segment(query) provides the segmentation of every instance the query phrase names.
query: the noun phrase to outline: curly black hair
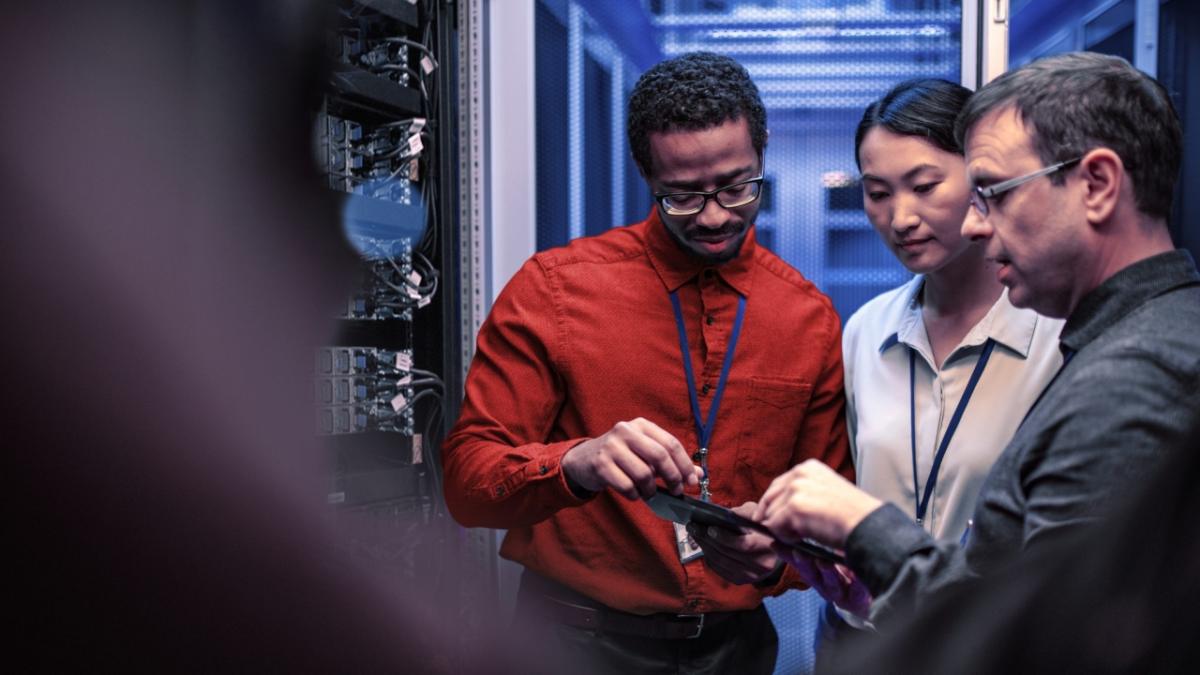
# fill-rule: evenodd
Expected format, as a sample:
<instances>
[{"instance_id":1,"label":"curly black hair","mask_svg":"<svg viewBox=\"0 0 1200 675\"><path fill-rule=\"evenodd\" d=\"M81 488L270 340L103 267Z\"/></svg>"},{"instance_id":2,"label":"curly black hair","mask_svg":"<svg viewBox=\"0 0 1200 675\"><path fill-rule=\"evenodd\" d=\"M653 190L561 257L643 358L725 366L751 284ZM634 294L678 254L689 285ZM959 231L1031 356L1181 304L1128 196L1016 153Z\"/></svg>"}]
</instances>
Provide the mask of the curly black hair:
<instances>
[{"instance_id":1,"label":"curly black hair","mask_svg":"<svg viewBox=\"0 0 1200 675\"><path fill-rule=\"evenodd\" d=\"M751 141L756 152L761 156L766 143L766 112L757 88L744 67L732 58L708 52L693 52L658 63L640 77L633 90L628 104L627 129L629 144L635 161L644 176L652 166L648 138L651 133L672 130L701 130L744 117L748 124Z\"/></svg>"}]
</instances>

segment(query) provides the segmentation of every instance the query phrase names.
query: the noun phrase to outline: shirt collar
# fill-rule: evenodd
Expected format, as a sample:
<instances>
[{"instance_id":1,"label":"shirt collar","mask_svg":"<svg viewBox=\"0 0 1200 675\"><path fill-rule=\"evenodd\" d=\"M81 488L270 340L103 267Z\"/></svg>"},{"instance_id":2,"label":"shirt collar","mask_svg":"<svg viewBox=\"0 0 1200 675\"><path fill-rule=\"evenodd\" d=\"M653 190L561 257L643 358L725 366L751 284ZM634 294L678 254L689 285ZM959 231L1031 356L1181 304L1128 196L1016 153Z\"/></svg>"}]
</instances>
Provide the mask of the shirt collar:
<instances>
[{"instance_id":1,"label":"shirt collar","mask_svg":"<svg viewBox=\"0 0 1200 675\"><path fill-rule=\"evenodd\" d=\"M1008 297L1008 289L1004 288L1000 296L984 318L968 335L966 340L967 344L983 344L988 338L1006 347L1023 358L1027 357L1032 347L1035 331L1040 315L1029 309L1021 309L1013 306Z\"/></svg>"},{"instance_id":2,"label":"shirt collar","mask_svg":"<svg viewBox=\"0 0 1200 675\"><path fill-rule=\"evenodd\" d=\"M923 275L917 275L906 284L900 294L899 302L895 305L901 309L897 312L891 313L885 325L885 338L879 348L880 354L895 345L902 343L917 348L928 342L921 324L920 308L917 297L923 285Z\"/></svg>"},{"instance_id":3,"label":"shirt collar","mask_svg":"<svg viewBox=\"0 0 1200 675\"><path fill-rule=\"evenodd\" d=\"M1008 292L1005 288L987 313L962 340L959 347L968 347L980 345L991 339L1025 358L1030 351L1039 315L1032 311L1014 307L1008 299ZM879 348L880 354L896 344L903 343L920 351L925 350L931 352L921 313L921 306L918 298L924 282L924 275L916 275L906 286L901 296L901 311L893 316L891 325L885 332L886 336Z\"/></svg>"},{"instance_id":4,"label":"shirt collar","mask_svg":"<svg viewBox=\"0 0 1200 675\"><path fill-rule=\"evenodd\" d=\"M673 292L706 269L713 269L728 284L744 297L748 297L752 286L753 261L757 246L754 225L750 226L736 258L719 265L706 263L680 248L660 219L657 207L653 208L648 218L642 223L645 233L645 248L653 266L668 292Z\"/></svg>"},{"instance_id":5,"label":"shirt collar","mask_svg":"<svg viewBox=\"0 0 1200 675\"><path fill-rule=\"evenodd\" d=\"M1181 249L1156 255L1130 265L1119 271L1083 297L1066 322L1061 337L1062 346L1073 352L1080 350L1110 326L1150 299L1180 286L1200 283L1200 278L1193 259L1187 251Z\"/></svg>"}]
</instances>

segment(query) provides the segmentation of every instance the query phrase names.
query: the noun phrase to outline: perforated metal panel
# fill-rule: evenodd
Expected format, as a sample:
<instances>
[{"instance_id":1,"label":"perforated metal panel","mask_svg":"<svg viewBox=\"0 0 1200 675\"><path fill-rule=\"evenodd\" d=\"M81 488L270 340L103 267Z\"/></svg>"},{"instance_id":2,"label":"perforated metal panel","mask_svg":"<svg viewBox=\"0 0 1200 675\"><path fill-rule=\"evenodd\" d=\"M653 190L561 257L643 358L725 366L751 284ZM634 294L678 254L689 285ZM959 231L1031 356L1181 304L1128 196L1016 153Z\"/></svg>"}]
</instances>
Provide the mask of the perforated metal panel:
<instances>
[{"instance_id":1,"label":"perforated metal panel","mask_svg":"<svg viewBox=\"0 0 1200 675\"><path fill-rule=\"evenodd\" d=\"M568 180L569 134L568 119L564 112L568 107L568 72L567 68L568 30L564 19L551 10L546 4L539 2L536 7L535 24L536 53L535 72L536 77L537 195L537 245L539 250L564 245L568 240Z\"/></svg>"},{"instance_id":2,"label":"perforated metal panel","mask_svg":"<svg viewBox=\"0 0 1200 675\"><path fill-rule=\"evenodd\" d=\"M921 76L960 80L961 7L959 2L869 0L856 2L760 0L663 0L641 4L663 53L668 57L700 49L731 55L749 68L768 108L769 141L767 166L770 204L761 210L758 222L761 240L831 296L843 320L870 297L904 282L909 274L879 245L862 212L853 153L853 130L865 105L901 80ZM628 90L639 71L620 58L622 38L607 34L588 14L588 3L544 1L538 6L538 248L561 245L573 234L586 234L642 218L652 204L619 132L625 123L610 111L622 111ZM571 39L571 11L580 16L578 39ZM625 84L614 88L614 61ZM578 68L572 68L571 49L579 49ZM624 172L612 172L612 164L625 162Z\"/></svg>"}]
</instances>

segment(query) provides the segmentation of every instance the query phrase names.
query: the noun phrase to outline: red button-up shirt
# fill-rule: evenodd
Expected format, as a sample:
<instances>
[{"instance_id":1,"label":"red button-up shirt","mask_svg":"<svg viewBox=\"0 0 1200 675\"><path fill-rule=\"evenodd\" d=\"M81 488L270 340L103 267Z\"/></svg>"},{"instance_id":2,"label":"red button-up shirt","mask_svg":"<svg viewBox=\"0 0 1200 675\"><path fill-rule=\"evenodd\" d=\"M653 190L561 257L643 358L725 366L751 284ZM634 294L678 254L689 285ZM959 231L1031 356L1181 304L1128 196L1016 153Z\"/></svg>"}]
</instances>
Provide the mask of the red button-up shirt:
<instances>
[{"instance_id":1,"label":"red button-up shirt","mask_svg":"<svg viewBox=\"0 0 1200 675\"><path fill-rule=\"evenodd\" d=\"M460 417L443 447L446 501L453 516L464 526L508 529L500 554L614 608L637 613L726 611L755 608L764 596L803 586L790 569L773 589L729 584L699 561L680 563L672 524L657 517L643 501L630 502L608 490L582 501L569 490L560 466L561 457L574 445L607 432L618 422L643 417L661 426L694 452L697 442L669 292L679 291L703 415L707 416L741 295L747 298L744 322L709 447L711 500L728 507L759 498L774 477L806 458L818 458L853 480L845 430L840 324L828 298L777 256L756 244L751 228L736 259L718 266L707 265L679 248L654 212L646 221L538 254L525 263L497 299L480 332Z\"/></svg>"}]
</instances>

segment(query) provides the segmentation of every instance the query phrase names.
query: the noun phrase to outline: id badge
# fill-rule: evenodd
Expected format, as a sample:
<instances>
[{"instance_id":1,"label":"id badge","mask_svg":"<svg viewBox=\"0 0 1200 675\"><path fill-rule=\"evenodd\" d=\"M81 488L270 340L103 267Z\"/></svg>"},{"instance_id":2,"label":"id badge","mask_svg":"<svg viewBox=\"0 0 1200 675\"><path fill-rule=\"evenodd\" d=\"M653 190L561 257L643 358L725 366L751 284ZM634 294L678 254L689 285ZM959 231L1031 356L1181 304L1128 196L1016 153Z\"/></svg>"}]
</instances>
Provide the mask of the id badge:
<instances>
[{"instance_id":1,"label":"id badge","mask_svg":"<svg viewBox=\"0 0 1200 675\"><path fill-rule=\"evenodd\" d=\"M703 556L703 551L692 536L688 532L686 526L682 524L673 522L674 532L675 530L677 549L681 562L685 564Z\"/></svg>"}]
</instances>

